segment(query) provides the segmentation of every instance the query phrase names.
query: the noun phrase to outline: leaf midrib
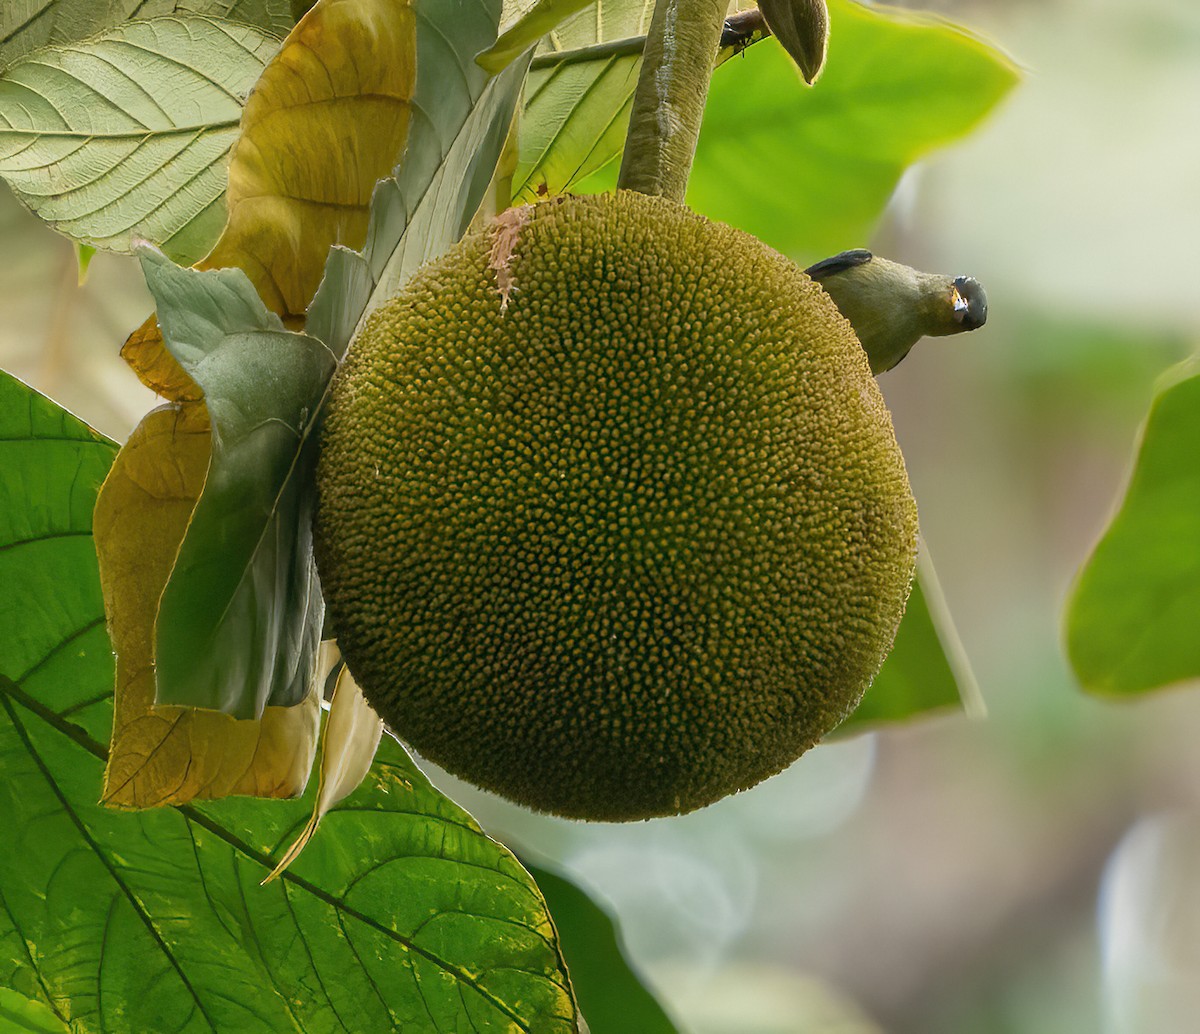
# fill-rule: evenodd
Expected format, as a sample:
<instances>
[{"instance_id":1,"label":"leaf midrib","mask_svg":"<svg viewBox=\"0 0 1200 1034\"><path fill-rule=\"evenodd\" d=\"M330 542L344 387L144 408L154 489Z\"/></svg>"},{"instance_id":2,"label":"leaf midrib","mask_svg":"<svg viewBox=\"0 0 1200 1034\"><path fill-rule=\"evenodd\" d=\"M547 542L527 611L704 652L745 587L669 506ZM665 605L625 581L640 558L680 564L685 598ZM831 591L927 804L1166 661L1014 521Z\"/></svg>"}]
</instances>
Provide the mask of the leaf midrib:
<instances>
[{"instance_id":1,"label":"leaf midrib","mask_svg":"<svg viewBox=\"0 0 1200 1034\"><path fill-rule=\"evenodd\" d=\"M113 141L167 137L192 133L199 134L238 127L241 119L237 118L158 129L142 129L108 133L86 132L75 130L43 130L25 129L6 124L0 127L0 134L10 133L16 136L23 135L33 137L39 140L47 138L88 142L94 140Z\"/></svg>"}]
</instances>

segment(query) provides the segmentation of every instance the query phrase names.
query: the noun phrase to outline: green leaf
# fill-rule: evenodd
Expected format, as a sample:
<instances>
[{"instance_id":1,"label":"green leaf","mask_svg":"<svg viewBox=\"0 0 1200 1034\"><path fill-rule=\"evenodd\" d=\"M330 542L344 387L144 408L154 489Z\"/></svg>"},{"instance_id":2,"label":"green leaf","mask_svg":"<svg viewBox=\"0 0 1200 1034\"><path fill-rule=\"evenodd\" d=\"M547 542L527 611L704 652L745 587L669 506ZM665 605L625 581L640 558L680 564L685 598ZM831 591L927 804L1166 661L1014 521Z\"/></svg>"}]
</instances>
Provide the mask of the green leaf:
<instances>
[{"instance_id":1,"label":"green leaf","mask_svg":"<svg viewBox=\"0 0 1200 1034\"><path fill-rule=\"evenodd\" d=\"M525 862L525 867L534 878L550 909L581 1012L586 1019L590 1034L677 1034L677 1028L628 963L614 920L583 891L565 878Z\"/></svg>"},{"instance_id":2,"label":"green leaf","mask_svg":"<svg viewBox=\"0 0 1200 1034\"><path fill-rule=\"evenodd\" d=\"M64 1021L40 1001L32 1000L5 988L0 988L0 1031L4 1034L69 1034L69 1029Z\"/></svg>"},{"instance_id":3,"label":"green leaf","mask_svg":"<svg viewBox=\"0 0 1200 1034\"><path fill-rule=\"evenodd\" d=\"M83 42L41 49L13 63L0 79L0 174L24 203L61 233L97 248L129 253L136 238L149 239L177 261L189 263L201 257L217 238L223 224L228 152L236 137L243 102L280 40L252 26L212 18L188 16L129 22Z\"/></svg>"},{"instance_id":4,"label":"green leaf","mask_svg":"<svg viewBox=\"0 0 1200 1034\"><path fill-rule=\"evenodd\" d=\"M239 718L259 718L267 705L291 706L302 700L310 689L324 611L310 546L316 446L312 433L336 360L319 340L284 330L279 317L265 308L242 269L203 271L180 268L149 248L141 251L142 263L167 348L202 389L214 430L208 475L158 610L155 702L220 710Z\"/></svg>"},{"instance_id":5,"label":"green leaf","mask_svg":"<svg viewBox=\"0 0 1200 1034\"><path fill-rule=\"evenodd\" d=\"M688 193L688 205L703 214L746 230L781 252L802 261L825 256L865 242L905 167L973 130L1018 81L1014 65L994 49L948 23L885 8L867 8L848 0L830 0L831 31L827 64L817 85L809 89L778 42L768 41L722 69L713 81Z\"/></svg>"},{"instance_id":6,"label":"green leaf","mask_svg":"<svg viewBox=\"0 0 1200 1034\"><path fill-rule=\"evenodd\" d=\"M6 373L0 372L0 586L0 621L5 631L0 648L0 673L58 710L82 699L73 692L72 674L78 665L88 662L94 672L94 693L99 697L112 690L113 664L106 631L91 529L94 498L116 455L117 446ZM10 981L0 967L0 985L31 993ZM91 734L107 736L107 728L88 724ZM13 957L0 950L0 961Z\"/></svg>"},{"instance_id":7,"label":"green leaf","mask_svg":"<svg viewBox=\"0 0 1200 1034\"><path fill-rule=\"evenodd\" d=\"M1200 376L1193 363L1182 368L1153 402L1142 435L1131 480L1119 510L1079 575L1066 611L1066 639L1069 658L1082 685L1091 692L1117 696L1130 695L1200 677L1200 637L1197 633L1197 616L1200 612L1200 433Z\"/></svg>"},{"instance_id":8,"label":"green leaf","mask_svg":"<svg viewBox=\"0 0 1200 1034\"><path fill-rule=\"evenodd\" d=\"M288 0L6 0L0 7L0 69L26 53L44 46L74 43L135 18L141 20L173 14L213 15L231 21L254 25L280 36L286 35L294 21Z\"/></svg>"},{"instance_id":9,"label":"green leaf","mask_svg":"<svg viewBox=\"0 0 1200 1034\"><path fill-rule=\"evenodd\" d=\"M985 713L981 696L943 599L937 575L923 546L912 591L891 652L859 706L835 732L835 736L868 731L885 724L960 708L975 717Z\"/></svg>"},{"instance_id":10,"label":"green leaf","mask_svg":"<svg viewBox=\"0 0 1200 1034\"><path fill-rule=\"evenodd\" d=\"M615 160L621 153L640 66L642 44L653 12L654 0L598 0L596 5L565 21L545 40L532 62L519 125L519 159L512 185L513 204L534 202L542 192L557 195ZM608 189L615 181L615 166L609 179L600 189Z\"/></svg>"},{"instance_id":11,"label":"green leaf","mask_svg":"<svg viewBox=\"0 0 1200 1034\"><path fill-rule=\"evenodd\" d=\"M86 281L91 261L97 252L95 248L78 242L74 242L74 247L78 269L78 282L81 287Z\"/></svg>"},{"instance_id":12,"label":"green leaf","mask_svg":"<svg viewBox=\"0 0 1200 1034\"><path fill-rule=\"evenodd\" d=\"M413 119L404 156L391 177L380 182L375 191L366 245L361 253L337 246L331 251L324 278L308 314L307 330L327 343L340 357L357 325L376 306L396 292L419 266L439 256L462 236L478 208L497 165L524 80L528 60L517 61L493 78L476 65L473 56L495 40L500 8L498 0L467 0L460 8L431 0L417 0L417 81L413 108L423 116Z\"/></svg>"},{"instance_id":13,"label":"green leaf","mask_svg":"<svg viewBox=\"0 0 1200 1034\"><path fill-rule=\"evenodd\" d=\"M501 32L495 43L477 57L477 63L492 75L498 73L570 15L589 5L592 0L536 0L533 4L522 12L512 23L501 27Z\"/></svg>"},{"instance_id":14,"label":"green leaf","mask_svg":"<svg viewBox=\"0 0 1200 1034\"><path fill-rule=\"evenodd\" d=\"M0 801L6 836L0 915L0 984L70 1019L72 1031L308 1031L459 1030L567 1034L576 1030L574 1004L545 903L523 868L455 805L435 791L399 746L388 741L366 784L326 817L323 831L289 873L267 888L258 887L278 852L305 823L312 800L267 804L246 800L132 813L109 811L96 803L105 754L98 738L111 720L112 661L104 636L102 606L86 523L100 479L115 447L10 377L0 377L0 537L4 581L3 616L14 631L0 640Z\"/></svg>"}]
</instances>

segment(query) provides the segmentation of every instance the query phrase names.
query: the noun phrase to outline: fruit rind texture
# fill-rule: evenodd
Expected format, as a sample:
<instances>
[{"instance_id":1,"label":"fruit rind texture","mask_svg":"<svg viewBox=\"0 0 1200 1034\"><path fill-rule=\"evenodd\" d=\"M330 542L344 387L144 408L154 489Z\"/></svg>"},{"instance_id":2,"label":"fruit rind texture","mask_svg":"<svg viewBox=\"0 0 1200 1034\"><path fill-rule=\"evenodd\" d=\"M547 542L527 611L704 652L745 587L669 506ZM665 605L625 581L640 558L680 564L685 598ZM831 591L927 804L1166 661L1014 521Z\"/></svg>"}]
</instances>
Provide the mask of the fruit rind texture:
<instances>
[{"instance_id":1,"label":"fruit rind texture","mask_svg":"<svg viewBox=\"0 0 1200 1034\"><path fill-rule=\"evenodd\" d=\"M791 763L853 711L890 648L912 583L917 513L886 407L851 329L819 286L759 240L661 199L620 194L550 200L510 214L426 267L371 317L335 378L318 473L317 560L334 628L350 668L378 713L418 752L471 782L537 810L593 820L624 820L687 812L756 783Z\"/></svg>"}]
</instances>

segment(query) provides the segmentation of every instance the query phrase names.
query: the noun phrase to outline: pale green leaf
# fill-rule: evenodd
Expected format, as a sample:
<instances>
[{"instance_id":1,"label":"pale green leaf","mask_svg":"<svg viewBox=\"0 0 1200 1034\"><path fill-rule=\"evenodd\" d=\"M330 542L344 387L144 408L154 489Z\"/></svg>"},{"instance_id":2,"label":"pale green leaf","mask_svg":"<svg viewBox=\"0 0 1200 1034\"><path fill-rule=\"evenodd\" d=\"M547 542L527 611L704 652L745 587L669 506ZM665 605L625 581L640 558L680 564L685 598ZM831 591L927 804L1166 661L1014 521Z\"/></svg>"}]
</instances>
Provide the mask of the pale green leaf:
<instances>
[{"instance_id":1,"label":"pale green leaf","mask_svg":"<svg viewBox=\"0 0 1200 1034\"><path fill-rule=\"evenodd\" d=\"M341 356L356 326L377 305L394 293L419 266L437 257L461 237L476 212L489 184L510 126L527 65L525 59L513 63L498 76L491 77L474 63L474 55L495 41L500 4L495 0L468 0L460 9L431 0L417 0L417 83L407 149L394 174L376 187L366 245L361 253L336 246L331 252L325 276L309 311L307 328Z\"/></svg>"},{"instance_id":2,"label":"pale green leaf","mask_svg":"<svg viewBox=\"0 0 1200 1034\"><path fill-rule=\"evenodd\" d=\"M44 46L74 43L135 18L142 20L174 14L193 14L210 15L257 26L279 36L286 35L294 21L288 0L4 0L0 5L0 69L26 53Z\"/></svg>"},{"instance_id":3,"label":"pale green leaf","mask_svg":"<svg viewBox=\"0 0 1200 1034\"><path fill-rule=\"evenodd\" d=\"M304 827L264 882L273 881L294 862L315 834L326 814L359 787L368 774L384 731L383 722L367 701L346 666L340 663L340 652L333 641L322 643L322 655L337 658L327 671L340 667L322 736L319 786L312 813Z\"/></svg>"},{"instance_id":4,"label":"pale green leaf","mask_svg":"<svg viewBox=\"0 0 1200 1034\"><path fill-rule=\"evenodd\" d=\"M435 791L399 746L387 740L364 785L325 818L326 829L287 875L266 889L257 886L311 811L312 799L266 804L244 800L131 813L110 811L97 803L111 707L112 665L90 533L91 505L116 447L17 381L0 374L0 615L8 631L0 640L0 802L5 838L0 917L0 985L70 1020L72 1032L230 1032L459 1031L538 1034L572 1034L577 1028L574 1003L546 904L521 866L454 804ZM15 1001L0 997L0 1019Z\"/></svg>"},{"instance_id":5,"label":"pale green leaf","mask_svg":"<svg viewBox=\"0 0 1200 1034\"><path fill-rule=\"evenodd\" d=\"M130 22L82 42L40 49L12 64L0 79L0 174L24 203L59 232L97 248L128 253L136 237L150 240L180 262L193 262L211 247L223 224L228 151L237 135L243 101L279 44L278 38L250 25L189 15Z\"/></svg>"},{"instance_id":6,"label":"pale green leaf","mask_svg":"<svg viewBox=\"0 0 1200 1034\"><path fill-rule=\"evenodd\" d=\"M512 24L501 26L501 32L494 45L476 57L478 64L490 73L495 74L501 71L527 49L531 47L566 18L588 5L591 0L539 0L520 13Z\"/></svg>"},{"instance_id":7,"label":"pale green leaf","mask_svg":"<svg viewBox=\"0 0 1200 1034\"><path fill-rule=\"evenodd\" d=\"M615 160L621 152L640 65L641 46L653 12L654 0L601 0L567 20L546 38L534 58L524 96L520 123L519 160L511 189L514 203L532 203L541 193L558 194Z\"/></svg>"},{"instance_id":8,"label":"pale green leaf","mask_svg":"<svg viewBox=\"0 0 1200 1034\"><path fill-rule=\"evenodd\" d=\"M181 269L148 248L140 254L167 348L202 389L214 430L208 476L159 607L156 634L156 703L217 709L240 718L259 718L267 705L291 706L310 691L324 610L310 549L316 443L311 433L336 361L327 348L314 338L285 331L278 317L265 308L241 269L206 271Z\"/></svg>"},{"instance_id":9,"label":"pale green leaf","mask_svg":"<svg viewBox=\"0 0 1200 1034\"><path fill-rule=\"evenodd\" d=\"M1083 686L1094 693L1123 696L1200 678L1200 636L1196 631L1200 610L1200 376L1190 364L1155 399L1144 427L1133 473L1122 505L1079 575L1067 608L1066 637L1069 658Z\"/></svg>"}]
</instances>

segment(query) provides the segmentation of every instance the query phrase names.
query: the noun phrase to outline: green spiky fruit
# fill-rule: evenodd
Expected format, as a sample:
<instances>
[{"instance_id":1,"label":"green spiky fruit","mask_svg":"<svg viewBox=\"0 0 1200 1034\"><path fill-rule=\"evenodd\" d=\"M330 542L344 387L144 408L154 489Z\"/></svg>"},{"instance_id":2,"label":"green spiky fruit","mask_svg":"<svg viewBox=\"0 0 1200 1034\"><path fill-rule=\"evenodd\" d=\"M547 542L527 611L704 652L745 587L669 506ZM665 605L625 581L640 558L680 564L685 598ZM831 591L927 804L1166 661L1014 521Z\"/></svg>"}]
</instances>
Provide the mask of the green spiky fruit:
<instances>
[{"instance_id":1,"label":"green spiky fruit","mask_svg":"<svg viewBox=\"0 0 1200 1034\"><path fill-rule=\"evenodd\" d=\"M372 316L336 377L320 460L317 557L333 625L353 674L380 715L421 753L472 782L536 809L574 817L620 820L686 812L753 784L787 766L852 711L889 650L909 591L915 555L916 511L887 410L851 329L819 286L758 240L661 199L622 194L554 200L511 212L427 267Z\"/></svg>"}]
</instances>

